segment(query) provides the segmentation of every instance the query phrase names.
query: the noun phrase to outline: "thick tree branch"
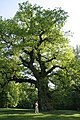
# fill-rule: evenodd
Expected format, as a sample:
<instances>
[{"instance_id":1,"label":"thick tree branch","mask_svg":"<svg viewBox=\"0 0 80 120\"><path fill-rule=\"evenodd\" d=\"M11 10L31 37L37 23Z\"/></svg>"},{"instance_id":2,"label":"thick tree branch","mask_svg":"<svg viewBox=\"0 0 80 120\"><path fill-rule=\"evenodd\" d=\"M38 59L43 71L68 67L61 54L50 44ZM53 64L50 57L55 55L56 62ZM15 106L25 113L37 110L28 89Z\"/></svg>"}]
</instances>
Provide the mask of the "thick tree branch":
<instances>
[{"instance_id":1,"label":"thick tree branch","mask_svg":"<svg viewBox=\"0 0 80 120\"><path fill-rule=\"evenodd\" d=\"M64 68L58 65L53 65L53 67L49 69L46 73L48 74L52 72L55 68L59 68L64 69Z\"/></svg>"},{"instance_id":2,"label":"thick tree branch","mask_svg":"<svg viewBox=\"0 0 80 120\"><path fill-rule=\"evenodd\" d=\"M7 81L15 81L17 84L17 82L21 83L26 82L36 85L37 83L37 81L32 79L22 78L18 78L14 77L9 80Z\"/></svg>"},{"instance_id":3,"label":"thick tree branch","mask_svg":"<svg viewBox=\"0 0 80 120\"><path fill-rule=\"evenodd\" d=\"M29 55L31 53L29 52L23 48L22 47L23 52Z\"/></svg>"},{"instance_id":4,"label":"thick tree branch","mask_svg":"<svg viewBox=\"0 0 80 120\"><path fill-rule=\"evenodd\" d=\"M39 35L39 41L37 45L38 46L34 48L37 50L42 43L43 42L45 41L42 39L42 35L46 32L42 31Z\"/></svg>"},{"instance_id":5,"label":"thick tree branch","mask_svg":"<svg viewBox=\"0 0 80 120\"><path fill-rule=\"evenodd\" d=\"M20 55L20 58L22 62L23 65L28 68L32 71L36 79L38 79L39 75L39 71L37 70L33 64L34 59L31 55L30 57L30 61L28 63L26 59L25 61Z\"/></svg>"},{"instance_id":6,"label":"thick tree branch","mask_svg":"<svg viewBox=\"0 0 80 120\"><path fill-rule=\"evenodd\" d=\"M37 60L39 63L41 71L41 73L45 74L46 73L45 68L46 70L45 62L41 60L41 55L39 51L37 55Z\"/></svg>"},{"instance_id":7,"label":"thick tree branch","mask_svg":"<svg viewBox=\"0 0 80 120\"><path fill-rule=\"evenodd\" d=\"M34 62L34 50L32 48L32 51L30 53L30 64L33 64Z\"/></svg>"},{"instance_id":8,"label":"thick tree branch","mask_svg":"<svg viewBox=\"0 0 80 120\"><path fill-rule=\"evenodd\" d=\"M52 58L45 61L46 62L50 62L55 59L57 58L55 57Z\"/></svg>"},{"instance_id":9,"label":"thick tree branch","mask_svg":"<svg viewBox=\"0 0 80 120\"><path fill-rule=\"evenodd\" d=\"M34 50L33 48L30 52L26 50L23 48L23 50L22 48L23 52L27 54L28 56L29 54L30 59L30 63L33 63L34 61Z\"/></svg>"},{"instance_id":10,"label":"thick tree branch","mask_svg":"<svg viewBox=\"0 0 80 120\"><path fill-rule=\"evenodd\" d=\"M28 62L21 57L23 56L20 56L20 58L22 62L22 64L26 67L28 67L29 62Z\"/></svg>"}]
</instances>

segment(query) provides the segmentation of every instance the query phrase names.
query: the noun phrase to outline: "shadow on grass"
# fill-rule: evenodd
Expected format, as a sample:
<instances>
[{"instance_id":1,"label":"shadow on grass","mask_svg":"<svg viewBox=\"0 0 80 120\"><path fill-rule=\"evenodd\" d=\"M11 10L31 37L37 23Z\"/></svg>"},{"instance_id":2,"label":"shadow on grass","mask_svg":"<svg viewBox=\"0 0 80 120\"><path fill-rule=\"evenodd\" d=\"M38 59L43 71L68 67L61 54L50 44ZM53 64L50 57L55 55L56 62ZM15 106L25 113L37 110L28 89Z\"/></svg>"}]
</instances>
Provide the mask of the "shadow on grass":
<instances>
[{"instance_id":1,"label":"shadow on grass","mask_svg":"<svg viewBox=\"0 0 80 120\"><path fill-rule=\"evenodd\" d=\"M35 114L34 111L34 110L20 109L0 109L0 120L80 120L80 111L76 111L64 110L58 110L51 112L47 112Z\"/></svg>"},{"instance_id":2,"label":"shadow on grass","mask_svg":"<svg viewBox=\"0 0 80 120\"><path fill-rule=\"evenodd\" d=\"M34 112L34 110L32 109L22 109L10 108L0 108L0 115L1 113L4 114L22 114Z\"/></svg>"}]
</instances>

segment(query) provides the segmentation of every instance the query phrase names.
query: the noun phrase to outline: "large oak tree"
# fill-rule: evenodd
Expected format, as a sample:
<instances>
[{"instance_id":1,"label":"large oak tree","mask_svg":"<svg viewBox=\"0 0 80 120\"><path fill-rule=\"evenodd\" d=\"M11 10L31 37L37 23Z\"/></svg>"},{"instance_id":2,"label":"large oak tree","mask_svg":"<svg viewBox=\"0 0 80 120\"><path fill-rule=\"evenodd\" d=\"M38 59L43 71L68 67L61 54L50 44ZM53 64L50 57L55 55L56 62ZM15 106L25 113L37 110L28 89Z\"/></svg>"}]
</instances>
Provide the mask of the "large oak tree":
<instances>
[{"instance_id":1,"label":"large oak tree","mask_svg":"<svg viewBox=\"0 0 80 120\"><path fill-rule=\"evenodd\" d=\"M17 82L27 82L35 84L38 89L38 93L39 105L40 110L46 110L53 109L53 107L51 103L51 97L49 93L49 85L48 87L49 82L51 79L51 77L55 75L55 71L57 74L57 71L61 69L65 69L67 65L71 60L73 56L71 48L69 47L68 40L62 30L62 28L64 25L68 16L66 12L60 8L57 8L53 10L47 9L47 10L42 8L42 7L36 5L32 6L29 2L24 2L26 3L19 4L19 9L13 19L5 20L4 31L1 31L1 40L4 41L3 44L5 44L3 51L7 50L6 51L5 54L8 59L15 61L14 72L15 74L16 72L16 70L20 71L20 74L16 74L11 76L11 80L15 80ZM20 67L19 66L20 69L15 69L18 68L16 65L19 65ZM22 77L21 79L21 75L22 73Z\"/></svg>"}]
</instances>

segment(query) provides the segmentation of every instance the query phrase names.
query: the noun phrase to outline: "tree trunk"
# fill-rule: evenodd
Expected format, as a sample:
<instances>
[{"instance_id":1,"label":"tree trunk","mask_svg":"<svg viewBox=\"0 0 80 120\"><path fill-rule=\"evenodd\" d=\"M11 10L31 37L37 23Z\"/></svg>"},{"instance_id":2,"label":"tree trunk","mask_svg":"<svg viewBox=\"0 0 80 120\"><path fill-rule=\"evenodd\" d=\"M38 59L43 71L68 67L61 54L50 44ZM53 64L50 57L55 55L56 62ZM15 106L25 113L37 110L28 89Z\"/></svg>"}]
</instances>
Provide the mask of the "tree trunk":
<instances>
[{"instance_id":1,"label":"tree trunk","mask_svg":"<svg viewBox=\"0 0 80 120\"><path fill-rule=\"evenodd\" d=\"M42 78L44 79L39 79L38 84L38 92L39 106L39 110L42 111L46 111L54 109L53 108L52 101L51 103L52 100L50 94L49 95L48 81L46 78Z\"/></svg>"}]
</instances>

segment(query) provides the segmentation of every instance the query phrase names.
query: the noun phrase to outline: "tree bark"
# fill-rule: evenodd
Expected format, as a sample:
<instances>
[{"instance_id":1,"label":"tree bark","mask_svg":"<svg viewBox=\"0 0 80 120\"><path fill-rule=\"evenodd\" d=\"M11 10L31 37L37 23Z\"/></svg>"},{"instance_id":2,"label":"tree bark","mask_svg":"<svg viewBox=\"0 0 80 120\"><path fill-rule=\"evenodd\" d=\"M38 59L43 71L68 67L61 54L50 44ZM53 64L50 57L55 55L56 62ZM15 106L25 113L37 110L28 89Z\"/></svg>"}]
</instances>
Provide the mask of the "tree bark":
<instances>
[{"instance_id":1,"label":"tree bark","mask_svg":"<svg viewBox=\"0 0 80 120\"><path fill-rule=\"evenodd\" d=\"M39 101L38 99L39 103L39 110L42 111L47 111L53 109L53 106L51 102L51 97L49 93L48 82L47 78L41 78L43 79L39 79L38 84L38 97Z\"/></svg>"}]
</instances>

